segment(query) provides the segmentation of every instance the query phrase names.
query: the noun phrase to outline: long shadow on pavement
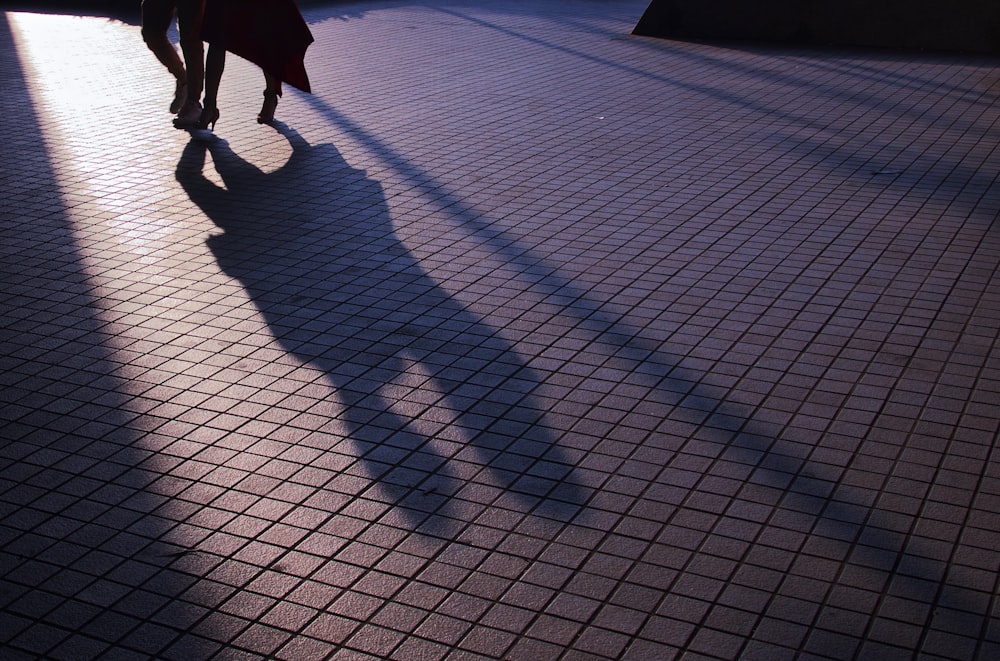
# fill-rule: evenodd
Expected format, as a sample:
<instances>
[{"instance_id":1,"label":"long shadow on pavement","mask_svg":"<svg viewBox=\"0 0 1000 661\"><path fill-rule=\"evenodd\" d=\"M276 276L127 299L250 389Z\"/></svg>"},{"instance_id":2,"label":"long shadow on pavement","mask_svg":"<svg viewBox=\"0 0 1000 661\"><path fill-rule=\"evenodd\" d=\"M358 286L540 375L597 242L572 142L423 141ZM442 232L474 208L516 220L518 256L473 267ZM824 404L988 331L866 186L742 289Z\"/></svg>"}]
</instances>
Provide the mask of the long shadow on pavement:
<instances>
[{"instance_id":1,"label":"long shadow on pavement","mask_svg":"<svg viewBox=\"0 0 1000 661\"><path fill-rule=\"evenodd\" d=\"M362 458L361 475L379 482L379 490L424 533L440 533L451 506L450 498L471 480L497 493L514 493L521 509L565 521L577 512L582 496L570 481L571 465L555 442L530 394L539 381L506 340L437 285L396 236L380 184L348 165L332 144L308 145L295 131L281 126L294 151L282 168L266 173L238 157L222 139L191 140L180 159L176 177L190 197L222 231L207 241L222 270L242 284L284 352L324 374L333 388L325 414L336 416L337 424L325 427L331 450L345 439L351 444L342 453ZM203 173L208 153L225 187L212 183Z\"/></svg>"}]
</instances>

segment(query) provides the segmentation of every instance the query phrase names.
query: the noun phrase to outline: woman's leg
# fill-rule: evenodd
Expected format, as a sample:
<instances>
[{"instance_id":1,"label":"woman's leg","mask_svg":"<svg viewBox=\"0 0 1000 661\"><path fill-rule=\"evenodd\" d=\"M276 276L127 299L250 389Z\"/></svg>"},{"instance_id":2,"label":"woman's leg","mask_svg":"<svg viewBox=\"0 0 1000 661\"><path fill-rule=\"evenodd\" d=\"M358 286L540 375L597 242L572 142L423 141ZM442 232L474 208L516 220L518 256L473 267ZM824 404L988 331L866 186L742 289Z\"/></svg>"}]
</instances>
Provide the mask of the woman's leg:
<instances>
[{"instance_id":1,"label":"woman's leg","mask_svg":"<svg viewBox=\"0 0 1000 661\"><path fill-rule=\"evenodd\" d=\"M258 123L269 123L273 120L279 97L282 95L282 90L281 81L273 76L265 72L264 74L265 82L264 99L263 104L257 118Z\"/></svg>"},{"instance_id":2,"label":"woman's leg","mask_svg":"<svg viewBox=\"0 0 1000 661\"><path fill-rule=\"evenodd\" d=\"M266 86L265 91L268 93L272 93L280 97L282 94L282 85L280 79L277 78L265 72L264 73L265 82Z\"/></svg>"},{"instance_id":3,"label":"woman's leg","mask_svg":"<svg viewBox=\"0 0 1000 661\"><path fill-rule=\"evenodd\" d=\"M209 47L206 59L204 83L205 87L204 104L206 108L217 106L217 100L222 76L224 72L226 56L226 51L223 45L216 43L211 43Z\"/></svg>"},{"instance_id":4,"label":"woman's leg","mask_svg":"<svg viewBox=\"0 0 1000 661\"><path fill-rule=\"evenodd\" d=\"M200 128L213 128L219 117L219 113L217 105L218 93L225 66L226 54L225 48L221 43L213 42L209 46L205 64L203 109L198 122Z\"/></svg>"}]
</instances>

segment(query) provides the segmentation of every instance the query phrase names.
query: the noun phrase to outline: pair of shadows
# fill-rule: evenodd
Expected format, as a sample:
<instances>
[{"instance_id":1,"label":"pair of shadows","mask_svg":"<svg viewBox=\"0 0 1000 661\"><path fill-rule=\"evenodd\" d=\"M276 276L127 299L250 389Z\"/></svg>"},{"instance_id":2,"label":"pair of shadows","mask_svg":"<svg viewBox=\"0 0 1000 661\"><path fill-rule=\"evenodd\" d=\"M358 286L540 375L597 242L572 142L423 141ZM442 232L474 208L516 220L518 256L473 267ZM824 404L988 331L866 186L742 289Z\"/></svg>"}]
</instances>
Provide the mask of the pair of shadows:
<instances>
[{"instance_id":1,"label":"pair of shadows","mask_svg":"<svg viewBox=\"0 0 1000 661\"><path fill-rule=\"evenodd\" d=\"M564 521L573 518L584 501L583 490L571 483L571 463L543 421L541 409L530 394L540 380L501 336L440 287L425 271L395 233L382 187L362 171L350 167L332 144L312 146L286 125L275 123L293 149L286 163L275 171L264 172L235 154L221 138L193 139L184 150L175 173L191 200L223 231L206 241L223 272L240 282L283 351L324 374L332 389L325 411L310 411L337 420L329 437L332 445L347 438L366 478L378 482L379 499L391 501L414 528L433 529L462 518L455 496L504 503L506 507ZM204 173L208 153L225 187L213 183Z\"/></svg>"}]
</instances>

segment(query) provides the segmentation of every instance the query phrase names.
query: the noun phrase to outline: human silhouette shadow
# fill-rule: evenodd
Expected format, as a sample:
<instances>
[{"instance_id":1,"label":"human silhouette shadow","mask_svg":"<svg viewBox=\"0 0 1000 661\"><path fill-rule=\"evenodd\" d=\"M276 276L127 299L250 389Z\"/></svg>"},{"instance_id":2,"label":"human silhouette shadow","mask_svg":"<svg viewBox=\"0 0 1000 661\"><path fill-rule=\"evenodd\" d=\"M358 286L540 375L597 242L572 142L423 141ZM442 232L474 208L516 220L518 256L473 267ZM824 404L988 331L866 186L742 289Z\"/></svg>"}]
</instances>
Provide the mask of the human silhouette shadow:
<instances>
[{"instance_id":1,"label":"human silhouette shadow","mask_svg":"<svg viewBox=\"0 0 1000 661\"><path fill-rule=\"evenodd\" d=\"M582 490L573 484L571 463L544 422L542 409L530 394L540 380L507 341L435 282L396 235L381 185L347 163L332 144L312 146L286 125L275 123L293 150L282 167L267 173L239 157L223 139L194 139L186 146L176 170L177 179L192 200L222 231L206 241L223 272L240 282L284 352L324 374L332 391L317 418L332 447L344 437L359 460L362 475L378 483L376 498L395 505L412 527L442 534L447 523L456 524L484 506L494 505L566 521L582 507ZM204 172L208 153L224 186L212 182Z\"/></svg>"}]
</instances>

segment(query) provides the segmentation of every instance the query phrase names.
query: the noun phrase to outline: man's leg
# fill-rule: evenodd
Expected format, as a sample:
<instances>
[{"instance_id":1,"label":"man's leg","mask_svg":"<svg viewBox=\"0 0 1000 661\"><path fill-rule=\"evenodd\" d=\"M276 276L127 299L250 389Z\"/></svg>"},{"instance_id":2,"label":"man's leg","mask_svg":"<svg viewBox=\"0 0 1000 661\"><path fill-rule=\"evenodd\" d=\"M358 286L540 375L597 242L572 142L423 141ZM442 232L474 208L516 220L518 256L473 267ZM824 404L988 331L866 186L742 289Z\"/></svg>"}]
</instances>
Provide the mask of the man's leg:
<instances>
[{"instance_id":1,"label":"man's leg","mask_svg":"<svg viewBox=\"0 0 1000 661\"><path fill-rule=\"evenodd\" d=\"M167 37L167 33L174 15L175 7L175 0L143 0L141 5L142 11L142 21L141 34L149 49L174 77L176 82L175 98L170 108L171 112L176 113L187 97L187 74L184 64L176 50Z\"/></svg>"}]
</instances>

